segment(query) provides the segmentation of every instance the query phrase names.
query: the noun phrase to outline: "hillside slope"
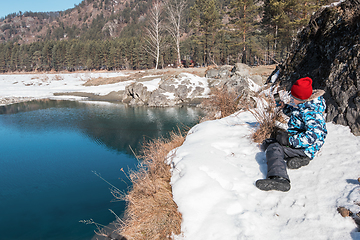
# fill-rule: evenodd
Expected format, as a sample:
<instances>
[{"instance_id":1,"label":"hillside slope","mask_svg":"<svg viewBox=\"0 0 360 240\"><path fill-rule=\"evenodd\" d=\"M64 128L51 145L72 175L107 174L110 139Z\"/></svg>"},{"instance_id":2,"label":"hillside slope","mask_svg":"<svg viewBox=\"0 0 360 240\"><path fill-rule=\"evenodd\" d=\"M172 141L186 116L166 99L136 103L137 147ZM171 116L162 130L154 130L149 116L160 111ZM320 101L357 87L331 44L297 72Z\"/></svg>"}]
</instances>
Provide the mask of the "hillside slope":
<instances>
[{"instance_id":1,"label":"hillside slope","mask_svg":"<svg viewBox=\"0 0 360 240\"><path fill-rule=\"evenodd\" d=\"M65 11L45 13L36 13L30 12L9 14L5 19L0 19L0 43L6 42L10 40L14 40L21 44L34 42L47 39L53 39L57 40L77 38L81 36L89 38L103 39L109 37L117 37L125 26L132 22L136 22L147 10L150 4L146 1L135 1L99 0L83 0L80 4L71 9Z\"/></svg>"}]
</instances>

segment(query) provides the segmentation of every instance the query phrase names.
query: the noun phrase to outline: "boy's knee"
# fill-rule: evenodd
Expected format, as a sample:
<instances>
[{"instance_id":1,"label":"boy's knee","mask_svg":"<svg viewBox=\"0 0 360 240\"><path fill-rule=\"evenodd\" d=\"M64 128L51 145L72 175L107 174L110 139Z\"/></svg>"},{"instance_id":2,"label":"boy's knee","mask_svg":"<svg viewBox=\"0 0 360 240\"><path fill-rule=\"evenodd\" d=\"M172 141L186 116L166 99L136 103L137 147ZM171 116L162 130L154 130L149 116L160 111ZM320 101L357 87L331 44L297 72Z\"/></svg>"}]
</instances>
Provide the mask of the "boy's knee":
<instances>
[{"instance_id":1,"label":"boy's knee","mask_svg":"<svg viewBox=\"0 0 360 240\"><path fill-rule=\"evenodd\" d=\"M268 146L267 151L271 151L278 150L276 149L282 150L282 145L277 142L273 142L275 143L272 143Z\"/></svg>"},{"instance_id":2,"label":"boy's knee","mask_svg":"<svg viewBox=\"0 0 360 240\"><path fill-rule=\"evenodd\" d=\"M283 146L280 144L276 142L269 145L266 151L266 157L267 159L272 158L279 158L283 159L284 157L284 153Z\"/></svg>"}]
</instances>

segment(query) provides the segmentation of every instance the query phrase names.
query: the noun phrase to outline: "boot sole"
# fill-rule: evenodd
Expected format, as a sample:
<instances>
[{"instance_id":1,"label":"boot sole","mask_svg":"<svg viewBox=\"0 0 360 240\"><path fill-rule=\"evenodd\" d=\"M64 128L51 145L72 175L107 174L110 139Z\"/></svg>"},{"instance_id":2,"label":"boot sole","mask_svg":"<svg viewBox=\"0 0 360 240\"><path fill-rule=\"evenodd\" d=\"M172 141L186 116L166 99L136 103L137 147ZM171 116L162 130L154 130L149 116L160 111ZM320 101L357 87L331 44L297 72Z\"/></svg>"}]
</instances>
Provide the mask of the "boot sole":
<instances>
[{"instance_id":1,"label":"boot sole","mask_svg":"<svg viewBox=\"0 0 360 240\"><path fill-rule=\"evenodd\" d=\"M295 160L291 161L291 160L287 162L287 167L290 169L298 169L309 164L310 160L308 159L301 159L294 161Z\"/></svg>"},{"instance_id":2,"label":"boot sole","mask_svg":"<svg viewBox=\"0 0 360 240\"><path fill-rule=\"evenodd\" d=\"M286 182L286 180L278 181L280 180L270 179L263 179L256 181L256 187L261 190L266 191L274 190L286 192L290 190L291 186L290 187L290 183Z\"/></svg>"}]
</instances>

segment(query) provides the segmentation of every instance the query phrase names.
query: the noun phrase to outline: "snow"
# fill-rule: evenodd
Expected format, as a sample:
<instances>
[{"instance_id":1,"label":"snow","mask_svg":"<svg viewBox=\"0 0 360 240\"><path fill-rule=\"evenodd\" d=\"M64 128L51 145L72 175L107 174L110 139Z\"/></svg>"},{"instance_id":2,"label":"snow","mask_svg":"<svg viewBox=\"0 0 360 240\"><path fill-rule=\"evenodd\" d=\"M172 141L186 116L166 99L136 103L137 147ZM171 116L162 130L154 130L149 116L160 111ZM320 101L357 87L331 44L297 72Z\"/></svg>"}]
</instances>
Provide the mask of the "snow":
<instances>
[{"instance_id":1,"label":"snow","mask_svg":"<svg viewBox=\"0 0 360 240\"><path fill-rule=\"evenodd\" d=\"M191 98L191 96L196 89L196 87L198 87L205 88L204 92L200 95L203 97L207 97L210 92L207 81L207 78L203 77L201 77L188 73L182 73L178 76L179 78L178 79L174 79L175 81L175 83L173 84L177 89L180 84L188 84L192 86L192 88L190 92L188 93L187 97L190 98Z\"/></svg>"},{"instance_id":2,"label":"snow","mask_svg":"<svg viewBox=\"0 0 360 240\"><path fill-rule=\"evenodd\" d=\"M156 90L159 86L159 84L161 80L161 78L157 78L155 79L154 79L150 81L145 82L141 82L146 88L147 86L147 90L152 92L152 91Z\"/></svg>"},{"instance_id":3,"label":"snow","mask_svg":"<svg viewBox=\"0 0 360 240\"><path fill-rule=\"evenodd\" d=\"M346 0L340 0L340 1L332 3L329 5L322 6L324 7L322 8L335 7L339 5Z\"/></svg>"},{"instance_id":4,"label":"snow","mask_svg":"<svg viewBox=\"0 0 360 240\"><path fill-rule=\"evenodd\" d=\"M91 79L95 79L100 77L104 78L108 78L120 76L130 76L120 72L104 72L94 73L88 72L86 73L52 74L6 74L0 75L0 104L4 98L5 99L13 98L38 99L44 98L68 100L77 100L86 99L86 98L74 96L70 96L69 93L74 92L92 93L101 96L106 95L114 91L124 91L127 86L135 82L135 80L124 81L116 83L96 86L85 86L84 83ZM176 77L173 85L177 88L181 84L190 84L187 86L192 87L190 92L188 93L188 97L191 98L193 93L196 89L196 87L201 87L205 89L205 91L201 93L199 97L206 97L210 92L206 78L197 76L189 73L181 73ZM149 75L137 80L137 81L147 87L147 90L151 92L159 88L161 80L161 75ZM166 95L170 101L175 98L174 93L167 93ZM67 93L66 96L54 96L54 93ZM148 81L145 78L152 78L156 78Z\"/></svg>"},{"instance_id":5,"label":"snow","mask_svg":"<svg viewBox=\"0 0 360 240\"><path fill-rule=\"evenodd\" d=\"M280 73L279 69L272 77L271 75L271 79L270 82L273 83L275 82L278 77Z\"/></svg>"},{"instance_id":6,"label":"snow","mask_svg":"<svg viewBox=\"0 0 360 240\"><path fill-rule=\"evenodd\" d=\"M161 94L165 95L167 98L167 99L172 100L176 99L175 98L175 94L173 93L166 92Z\"/></svg>"},{"instance_id":7,"label":"snow","mask_svg":"<svg viewBox=\"0 0 360 240\"><path fill-rule=\"evenodd\" d=\"M193 240L224 239L228 240L245 239L360 239L360 234L356 230L356 225L351 218L343 218L337 211L337 207L343 206L355 213L360 212L360 207L353 202L360 202L359 190L360 186L356 179L360 176L358 171L360 164L360 138L351 134L349 128L328 123L327 127L329 132L326 142L316 158L311 161L309 165L297 170L288 170L291 181L291 190L287 192L270 191L266 192L258 190L254 184L257 179L265 178L267 169L265 153L260 150L258 145L250 140L250 136L256 126L256 119L248 112L242 112L219 120L209 121L198 124L190 130L184 144L168 155L172 168L172 183L174 199L183 218L182 229L183 234L173 238L177 240L188 239Z\"/></svg>"},{"instance_id":8,"label":"snow","mask_svg":"<svg viewBox=\"0 0 360 240\"><path fill-rule=\"evenodd\" d=\"M147 75L142 77L143 78L148 78L157 77L161 77L161 75Z\"/></svg>"},{"instance_id":9,"label":"snow","mask_svg":"<svg viewBox=\"0 0 360 240\"><path fill-rule=\"evenodd\" d=\"M83 73L61 74L22 74L0 75L0 98L22 98L26 97L39 98L60 98L64 99L66 98L77 99L76 97L70 96L54 97L53 93L76 92L86 92L101 95L105 95L113 91L125 90L126 86L134 81L128 81L112 84L96 86L84 86L83 84L88 80L101 77L106 78L121 76L127 76L123 73L110 72L108 73Z\"/></svg>"},{"instance_id":10,"label":"snow","mask_svg":"<svg viewBox=\"0 0 360 240\"><path fill-rule=\"evenodd\" d=\"M249 85L249 89L252 91L257 92L261 90L261 87L252 80L249 78L247 80Z\"/></svg>"}]
</instances>

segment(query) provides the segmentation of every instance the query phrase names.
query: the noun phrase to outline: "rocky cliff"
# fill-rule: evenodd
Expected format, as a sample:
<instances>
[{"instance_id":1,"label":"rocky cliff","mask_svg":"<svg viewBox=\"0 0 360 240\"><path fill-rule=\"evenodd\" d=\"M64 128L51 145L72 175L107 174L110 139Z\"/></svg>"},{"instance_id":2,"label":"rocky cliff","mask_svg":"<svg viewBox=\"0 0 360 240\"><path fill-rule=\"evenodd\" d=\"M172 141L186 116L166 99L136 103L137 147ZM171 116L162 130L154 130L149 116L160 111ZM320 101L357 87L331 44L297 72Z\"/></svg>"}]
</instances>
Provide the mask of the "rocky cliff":
<instances>
[{"instance_id":1,"label":"rocky cliff","mask_svg":"<svg viewBox=\"0 0 360 240\"><path fill-rule=\"evenodd\" d=\"M293 46L288 58L278 66L278 76L276 80L282 86L289 90L294 82L301 77L310 76L313 80L313 87L327 91L325 96L327 103L327 120L339 124L349 126L355 135L360 135L360 64L359 60L360 52L360 0L346 0L323 7L313 15L308 25L298 35L297 41ZM271 75L268 80L271 81Z\"/></svg>"}]
</instances>

